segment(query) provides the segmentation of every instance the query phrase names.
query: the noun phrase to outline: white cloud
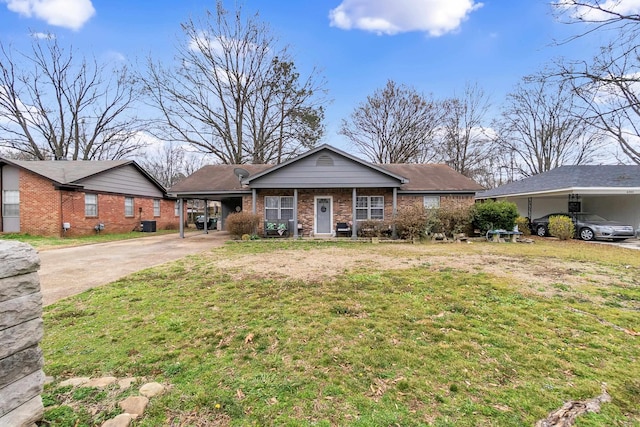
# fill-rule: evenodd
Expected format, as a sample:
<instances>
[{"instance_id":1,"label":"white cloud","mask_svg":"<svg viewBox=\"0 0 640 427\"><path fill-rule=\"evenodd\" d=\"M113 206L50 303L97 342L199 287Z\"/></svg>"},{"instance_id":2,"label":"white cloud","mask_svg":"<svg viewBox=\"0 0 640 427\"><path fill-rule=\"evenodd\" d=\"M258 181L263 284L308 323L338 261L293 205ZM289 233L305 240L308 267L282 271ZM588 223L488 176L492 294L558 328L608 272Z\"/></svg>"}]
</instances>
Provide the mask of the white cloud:
<instances>
[{"instance_id":1,"label":"white cloud","mask_svg":"<svg viewBox=\"0 0 640 427\"><path fill-rule=\"evenodd\" d=\"M117 51L109 50L111 51L107 51L104 55L105 60L109 62L123 62L127 61L125 55Z\"/></svg>"},{"instance_id":2,"label":"white cloud","mask_svg":"<svg viewBox=\"0 0 640 427\"><path fill-rule=\"evenodd\" d=\"M205 53L210 52L217 55L221 55L224 53L221 41L218 37L211 37L207 32L203 31L199 31L197 37L193 38L189 41L188 48L192 51Z\"/></svg>"},{"instance_id":3,"label":"white cloud","mask_svg":"<svg viewBox=\"0 0 640 427\"><path fill-rule=\"evenodd\" d=\"M614 14L627 15L640 14L640 0L611 0L601 1L579 2L586 5L576 5L576 0L559 0L556 4L569 10L572 17L578 19L595 22L616 18ZM602 12L602 10L613 12L611 13Z\"/></svg>"},{"instance_id":4,"label":"white cloud","mask_svg":"<svg viewBox=\"0 0 640 427\"><path fill-rule=\"evenodd\" d=\"M32 17L46 21L50 25L68 28L74 30L78 30L96 13L91 0L1 0L6 3L9 10L30 18Z\"/></svg>"},{"instance_id":5,"label":"white cloud","mask_svg":"<svg viewBox=\"0 0 640 427\"><path fill-rule=\"evenodd\" d=\"M38 32L34 32L30 34L30 36L37 39L41 39L52 40L56 38L57 37L53 34L49 33Z\"/></svg>"},{"instance_id":6,"label":"white cloud","mask_svg":"<svg viewBox=\"0 0 640 427\"><path fill-rule=\"evenodd\" d=\"M330 12L329 16L331 26L347 30L352 29L359 29L372 32L391 35L404 32L421 31L435 37L457 30L463 21L467 19L469 14L484 5L474 0L396 0L392 2L387 0L343 0L341 4Z\"/></svg>"},{"instance_id":7,"label":"white cloud","mask_svg":"<svg viewBox=\"0 0 640 427\"><path fill-rule=\"evenodd\" d=\"M595 90L594 100L597 105L608 105L617 104L628 105L625 95L618 85L610 83L598 82L594 82L593 87ZM627 86L630 91L635 94L640 94L640 73L632 73L621 76L621 77L628 80ZM609 76L614 80L618 78L618 76Z\"/></svg>"}]
</instances>

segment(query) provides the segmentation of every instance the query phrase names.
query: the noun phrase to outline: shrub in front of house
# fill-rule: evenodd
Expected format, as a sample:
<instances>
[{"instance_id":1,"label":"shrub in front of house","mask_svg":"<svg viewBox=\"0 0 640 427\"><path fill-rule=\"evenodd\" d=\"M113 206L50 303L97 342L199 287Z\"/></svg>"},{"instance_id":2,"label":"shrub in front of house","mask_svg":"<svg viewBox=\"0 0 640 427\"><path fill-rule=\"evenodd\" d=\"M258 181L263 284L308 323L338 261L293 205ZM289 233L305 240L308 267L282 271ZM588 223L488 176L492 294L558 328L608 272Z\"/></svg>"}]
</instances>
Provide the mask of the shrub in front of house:
<instances>
[{"instance_id":1,"label":"shrub in front of house","mask_svg":"<svg viewBox=\"0 0 640 427\"><path fill-rule=\"evenodd\" d=\"M472 216L472 207L467 204L457 204L455 205L448 205L442 206L436 210L435 214L440 227L440 230L448 236L453 236L460 233L470 234L471 230Z\"/></svg>"},{"instance_id":2,"label":"shrub in front of house","mask_svg":"<svg viewBox=\"0 0 640 427\"><path fill-rule=\"evenodd\" d=\"M514 228L516 219L518 215L517 207L515 203L504 201L488 201L481 203L476 203L472 208L473 228L478 229L483 233L492 229L498 229L511 230Z\"/></svg>"},{"instance_id":3,"label":"shrub in front of house","mask_svg":"<svg viewBox=\"0 0 640 427\"><path fill-rule=\"evenodd\" d=\"M243 211L229 214L225 220L225 228L233 237L239 238L245 234L250 235L256 234L259 225L261 221L261 215L255 214L248 212Z\"/></svg>"},{"instance_id":4,"label":"shrub in front of house","mask_svg":"<svg viewBox=\"0 0 640 427\"><path fill-rule=\"evenodd\" d=\"M392 225L389 221L379 220L367 220L363 221L357 221L357 236L365 238L378 237L390 237L392 233Z\"/></svg>"},{"instance_id":5,"label":"shrub in front of house","mask_svg":"<svg viewBox=\"0 0 640 427\"><path fill-rule=\"evenodd\" d=\"M528 218L520 216L518 216L515 221L515 222L518 227L518 231L523 233L524 236L529 236L531 235L530 222Z\"/></svg>"},{"instance_id":6,"label":"shrub in front of house","mask_svg":"<svg viewBox=\"0 0 640 427\"><path fill-rule=\"evenodd\" d=\"M550 235L556 237L561 240L567 240L573 238L575 231L575 227L571 218L561 215L558 215L549 217L549 224L548 229Z\"/></svg>"},{"instance_id":7,"label":"shrub in front of house","mask_svg":"<svg viewBox=\"0 0 640 427\"><path fill-rule=\"evenodd\" d=\"M403 207L398 210L395 220L396 228L398 235L400 238L409 240L424 237L425 235L429 218L429 212L421 205L417 204L415 205Z\"/></svg>"},{"instance_id":8,"label":"shrub in front of house","mask_svg":"<svg viewBox=\"0 0 640 427\"><path fill-rule=\"evenodd\" d=\"M432 235L435 233L443 233L444 231L439 215L438 208L434 209L425 209L426 215L426 222L425 233L427 236Z\"/></svg>"}]
</instances>

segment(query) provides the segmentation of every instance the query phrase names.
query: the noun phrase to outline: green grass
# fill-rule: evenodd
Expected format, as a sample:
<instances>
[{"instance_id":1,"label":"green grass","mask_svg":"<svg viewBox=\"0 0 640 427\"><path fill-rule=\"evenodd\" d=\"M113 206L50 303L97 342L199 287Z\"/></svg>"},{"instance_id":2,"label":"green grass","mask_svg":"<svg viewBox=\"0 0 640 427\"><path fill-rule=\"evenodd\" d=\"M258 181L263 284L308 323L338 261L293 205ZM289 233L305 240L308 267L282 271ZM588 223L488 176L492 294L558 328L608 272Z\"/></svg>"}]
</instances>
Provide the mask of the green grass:
<instances>
[{"instance_id":1,"label":"green grass","mask_svg":"<svg viewBox=\"0 0 640 427\"><path fill-rule=\"evenodd\" d=\"M132 239L153 236L151 235L177 233L177 230L160 230L153 234L137 232L123 233L104 233L86 236L70 237L48 237L31 235L27 233L10 233L0 234L0 240L13 240L27 243L36 248L41 249L59 248L66 246L74 246L107 242Z\"/></svg>"},{"instance_id":2,"label":"green grass","mask_svg":"<svg viewBox=\"0 0 640 427\"><path fill-rule=\"evenodd\" d=\"M169 393L153 399L144 417L135 426L186 425L389 426L529 426L569 400L579 400L598 396L604 382L614 401L603 405L602 412L578 418L578 426L640 426L640 338L610 326L637 330L640 324L640 263L637 252L566 242L544 242L532 245L478 243L471 245L420 245L421 267L401 267L404 259L417 258L414 246L410 252L401 245L277 241L231 243L212 252L147 270L45 308L45 372L61 380L73 376L132 375L173 385ZM580 261L620 280L614 285L595 282L577 291L560 282L549 285L556 293L548 296L531 292L531 285L479 271L433 267L429 261L432 256L462 257L481 254L489 260L507 257L545 266L545 260ZM398 269L354 268L331 279L305 281L271 274L217 268L219 262L244 256L262 256L280 260L291 259L302 251L314 258L335 247L363 260L381 254L397 258ZM94 391L58 389L55 382L46 388L48 425L100 425L114 409L105 403L92 419L85 407L105 397ZM74 400L74 393L85 405L60 405Z\"/></svg>"}]
</instances>

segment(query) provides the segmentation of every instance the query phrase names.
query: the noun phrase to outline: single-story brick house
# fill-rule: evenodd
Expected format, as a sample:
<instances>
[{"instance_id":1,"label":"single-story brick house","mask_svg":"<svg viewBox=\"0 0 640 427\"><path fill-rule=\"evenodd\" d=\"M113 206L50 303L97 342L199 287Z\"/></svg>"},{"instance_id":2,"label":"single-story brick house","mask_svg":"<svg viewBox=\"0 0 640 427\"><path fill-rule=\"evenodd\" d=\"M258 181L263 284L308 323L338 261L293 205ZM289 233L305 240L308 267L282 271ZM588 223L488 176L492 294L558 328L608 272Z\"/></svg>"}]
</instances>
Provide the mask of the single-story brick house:
<instances>
[{"instance_id":1,"label":"single-story brick house","mask_svg":"<svg viewBox=\"0 0 640 427\"><path fill-rule=\"evenodd\" d=\"M171 188L168 194L179 199L198 199L220 202L222 209L221 216L222 226L227 215L233 212L242 210L257 213L267 221L279 220L289 222L290 236L334 236L338 222L351 225L349 233L356 238L358 220L390 220L398 210L405 206L418 203L428 207L444 206L453 203L464 203L473 204L475 193L483 188L479 184L443 164L372 164L329 145L321 145L299 156L278 165L213 165L205 166Z\"/></svg>"},{"instance_id":2,"label":"single-story brick house","mask_svg":"<svg viewBox=\"0 0 640 427\"><path fill-rule=\"evenodd\" d=\"M0 186L2 193L0 215L0 232L16 232L47 236L73 236L93 234L99 232L118 233L139 230L142 221L146 221L150 232L153 224L158 229L171 228L178 229L179 213L176 199L168 197L165 188L135 162L127 160L101 161L23 161L0 158Z\"/></svg>"},{"instance_id":3,"label":"single-story brick house","mask_svg":"<svg viewBox=\"0 0 640 427\"><path fill-rule=\"evenodd\" d=\"M507 200L515 203L521 216L533 219L555 212L587 212L597 214L611 220L619 221L640 228L640 165L568 165L481 192L476 195L476 200Z\"/></svg>"}]
</instances>

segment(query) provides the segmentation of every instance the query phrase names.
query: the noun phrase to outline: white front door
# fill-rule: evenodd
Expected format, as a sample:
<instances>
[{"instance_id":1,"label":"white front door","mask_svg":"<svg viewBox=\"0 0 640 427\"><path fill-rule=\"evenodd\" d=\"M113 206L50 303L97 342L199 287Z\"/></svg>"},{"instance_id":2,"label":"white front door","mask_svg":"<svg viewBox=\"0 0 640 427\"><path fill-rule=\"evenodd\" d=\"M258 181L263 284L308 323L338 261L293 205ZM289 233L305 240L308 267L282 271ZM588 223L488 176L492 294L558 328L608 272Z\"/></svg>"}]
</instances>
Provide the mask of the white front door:
<instances>
[{"instance_id":1,"label":"white front door","mask_svg":"<svg viewBox=\"0 0 640 427\"><path fill-rule=\"evenodd\" d=\"M331 234L333 231L332 224L333 214L332 210L333 200L331 196L316 196L315 199L314 219L315 217L314 232L316 234Z\"/></svg>"}]
</instances>

